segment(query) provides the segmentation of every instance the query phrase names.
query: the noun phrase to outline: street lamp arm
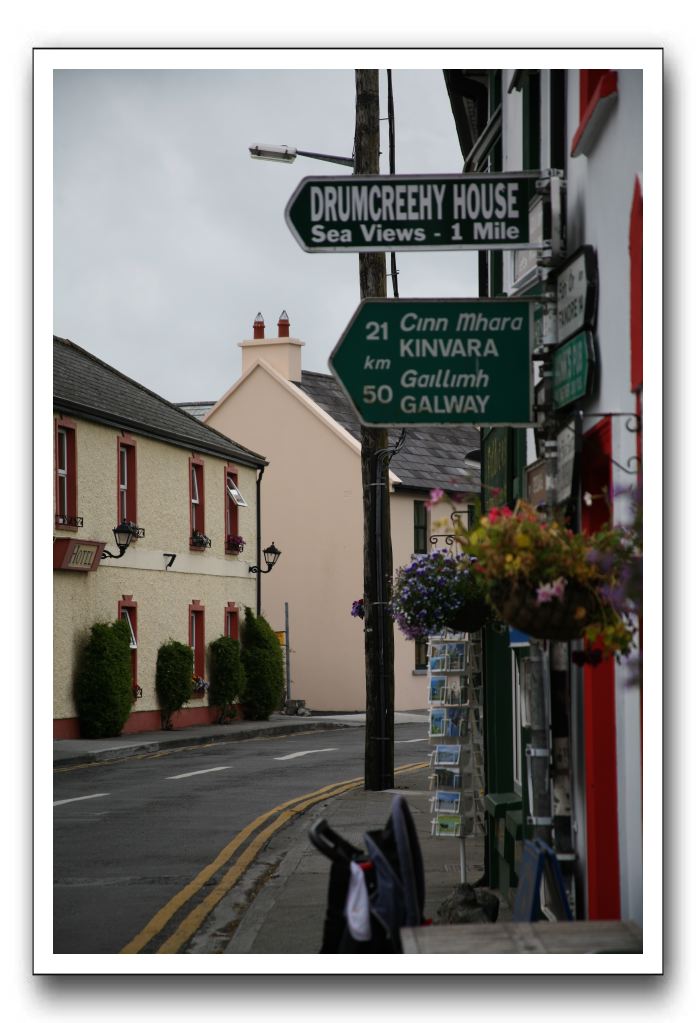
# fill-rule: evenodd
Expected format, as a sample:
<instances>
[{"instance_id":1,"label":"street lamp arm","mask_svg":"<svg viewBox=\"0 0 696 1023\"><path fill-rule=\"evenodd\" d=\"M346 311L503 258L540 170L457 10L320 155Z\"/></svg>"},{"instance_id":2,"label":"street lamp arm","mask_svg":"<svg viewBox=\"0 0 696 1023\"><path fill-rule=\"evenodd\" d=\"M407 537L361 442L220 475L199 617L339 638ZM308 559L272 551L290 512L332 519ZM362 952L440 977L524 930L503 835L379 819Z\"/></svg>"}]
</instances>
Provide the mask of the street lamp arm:
<instances>
[{"instance_id":1,"label":"street lamp arm","mask_svg":"<svg viewBox=\"0 0 696 1023\"><path fill-rule=\"evenodd\" d=\"M252 158L279 162L292 163L298 155L309 158L337 164L353 168L354 162L352 158L343 157L304 151L284 145L257 144L248 148Z\"/></svg>"},{"instance_id":2,"label":"street lamp arm","mask_svg":"<svg viewBox=\"0 0 696 1023\"><path fill-rule=\"evenodd\" d=\"M351 158L314 153L312 152L302 151L298 149L296 154L309 158L337 164L350 167L354 167L354 160Z\"/></svg>"}]
</instances>

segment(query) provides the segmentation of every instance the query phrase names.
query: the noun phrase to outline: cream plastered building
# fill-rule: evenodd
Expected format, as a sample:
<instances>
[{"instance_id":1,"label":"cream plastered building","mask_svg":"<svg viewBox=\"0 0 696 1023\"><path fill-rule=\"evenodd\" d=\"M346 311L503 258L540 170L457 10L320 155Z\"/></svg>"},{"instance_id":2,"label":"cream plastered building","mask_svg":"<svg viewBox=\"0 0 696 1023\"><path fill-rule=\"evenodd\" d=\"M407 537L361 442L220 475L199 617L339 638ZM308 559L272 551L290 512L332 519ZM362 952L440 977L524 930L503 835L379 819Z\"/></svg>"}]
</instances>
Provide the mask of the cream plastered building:
<instances>
[{"instance_id":1,"label":"cream plastered building","mask_svg":"<svg viewBox=\"0 0 696 1023\"><path fill-rule=\"evenodd\" d=\"M363 595L363 515L359 421L332 375L302 371L302 340L292 337L286 312L278 320L278 337L266 338L262 316L256 318L252 339L242 341L242 374L217 402L183 405L219 431L265 453L270 463L264 477L263 506L264 546L273 539L284 554L271 574L264 576L262 596L264 614L276 630L284 630L286 603L289 629L291 696L313 711L361 712L366 708L363 621L350 615L353 602ZM479 489L478 430L472 427L410 428L403 445L390 464L389 486L393 560L395 568L410 561L414 553L433 549L430 539L434 522L451 509L430 511L426 505L433 487L469 493L472 505ZM426 706L425 647L405 639L395 627L395 709L417 710ZM397 439L400 431L390 431L390 443Z\"/></svg>"},{"instance_id":2,"label":"cream plastered building","mask_svg":"<svg viewBox=\"0 0 696 1023\"><path fill-rule=\"evenodd\" d=\"M131 625L134 702L125 733L160 728L160 715L155 692L155 667L159 647L172 638L194 647L196 673L206 679L208 644L223 634L236 636L246 606L256 609L256 576L248 570L257 563L257 481L266 465L264 458L225 437L66 340L54 338L54 711L54 737L67 738L80 735L72 689L78 657L94 622L126 618ZM206 693L195 697L175 718L175 727L213 720ZM103 551L118 554L112 530L125 518L137 531L122 557L102 557Z\"/></svg>"}]
</instances>

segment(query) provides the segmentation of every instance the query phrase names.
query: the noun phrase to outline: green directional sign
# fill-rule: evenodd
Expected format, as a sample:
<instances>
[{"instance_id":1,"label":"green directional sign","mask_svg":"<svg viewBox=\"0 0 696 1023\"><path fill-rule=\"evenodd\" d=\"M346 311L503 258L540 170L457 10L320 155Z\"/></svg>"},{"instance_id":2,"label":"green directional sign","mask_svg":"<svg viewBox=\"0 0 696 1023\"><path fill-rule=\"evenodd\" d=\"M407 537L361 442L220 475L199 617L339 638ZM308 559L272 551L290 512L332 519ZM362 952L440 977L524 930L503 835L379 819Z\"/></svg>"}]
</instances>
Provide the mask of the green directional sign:
<instances>
[{"instance_id":1,"label":"green directional sign","mask_svg":"<svg viewBox=\"0 0 696 1023\"><path fill-rule=\"evenodd\" d=\"M287 204L285 215L289 228L302 248L312 252L342 252L457 249L539 249L545 246L543 239L530 240L529 206L542 172L530 172L423 176L382 175L367 176L308 177L302 180Z\"/></svg>"},{"instance_id":2,"label":"green directional sign","mask_svg":"<svg viewBox=\"0 0 696 1023\"><path fill-rule=\"evenodd\" d=\"M581 332L560 346L552 354L552 396L554 409L559 409L581 398L587 393L593 348L591 336L588 332Z\"/></svg>"},{"instance_id":3,"label":"green directional sign","mask_svg":"<svg viewBox=\"0 0 696 1023\"><path fill-rule=\"evenodd\" d=\"M330 369L345 391L363 424L391 426L466 423L482 425L528 426L532 424L532 352L533 336L532 299L366 299L361 303L329 359Z\"/></svg>"}]
</instances>

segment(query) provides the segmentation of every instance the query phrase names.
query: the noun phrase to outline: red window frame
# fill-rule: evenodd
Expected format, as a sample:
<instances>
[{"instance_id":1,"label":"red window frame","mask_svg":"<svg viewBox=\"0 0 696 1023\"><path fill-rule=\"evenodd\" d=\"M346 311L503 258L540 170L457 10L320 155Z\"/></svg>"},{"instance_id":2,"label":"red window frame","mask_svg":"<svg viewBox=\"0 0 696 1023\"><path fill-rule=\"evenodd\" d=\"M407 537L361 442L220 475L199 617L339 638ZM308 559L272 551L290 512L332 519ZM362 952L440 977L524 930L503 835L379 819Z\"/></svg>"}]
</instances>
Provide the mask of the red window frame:
<instances>
[{"instance_id":1,"label":"red window frame","mask_svg":"<svg viewBox=\"0 0 696 1023\"><path fill-rule=\"evenodd\" d=\"M600 69L579 69L579 124L571 143L571 156L587 155L590 150L608 115L608 111L618 92L618 76L616 70Z\"/></svg>"},{"instance_id":2,"label":"red window frame","mask_svg":"<svg viewBox=\"0 0 696 1023\"><path fill-rule=\"evenodd\" d=\"M77 467L76 422L61 416L55 420L54 446L55 474L55 509L54 524L56 529L75 531L79 527L70 521L77 519Z\"/></svg>"},{"instance_id":3,"label":"red window frame","mask_svg":"<svg viewBox=\"0 0 696 1023\"><path fill-rule=\"evenodd\" d=\"M224 470L224 482L223 486L224 500L224 525L225 549L227 553L239 553L236 551L228 550L228 538L239 535L239 520L238 507L235 501L230 497L227 487L228 479L231 478L235 486L238 487L238 474L237 467L232 464L227 464Z\"/></svg>"},{"instance_id":4,"label":"red window frame","mask_svg":"<svg viewBox=\"0 0 696 1023\"><path fill-rule=\"evenodd\" d=\"M188 625L189 645L192 649L194 654L193 665L193 672L195 676L205 678L205 607L195 598L189 605L188 612ZM194 697L202 697L202 693L194 693Z\"/></svg>"},{"instance_id":5,"label":"red window frame","mask_svg":"<svg viewBox=\"0 0 696 1023\"><path fill-rule=\"evenodd\" d=\"M239 639L239 609L235 602L228 602L225 608L223 631L224 636L237 640Z\"/></svg>"},{"instance_id":6,"label":"red window frame","mask_svg":"<svg viewBox=\"0 0 696 1023\"><path fill-rule=\"evenodd\" d=\"M190 520L190 541L195 531L205 535L205 494L204 461L193 455L189 460L189 498ZM201 549L189 542L192 549Z\"/></svg>"},{"instance_id":7,"label":"red window frame","mask_svg":"<svg viewBox=\"0 0 696 1023\"><path fill-rule=\"evenodd\" d=\"M117 522L127 521L137 525L137 482L136 443L134 438L128 435L124 435L117 438Z\"/></svg>"},{"instance_id":8,"label":"red window frame","mask_svg":"<svg viewBox=\"0 0 696 1023\"><path fill-rule=\"evenodd\" d=\"M595 93L604 75L609 74L609 69L580 69L579 76L579 120L581 123L593 99Z\"/></svg>"},{"instance_id":9,"label":"red window frame","mask_svg":"<svg viewBox=\"0 0 696 1023\"><path fill-rule=\"evenodd\" d=\"M137 647L138 639L138 606L132 595L122 595L122 597L118 602L118 618L121 620L126 612L130 623L136 643L136 648L131 647L131 661L132 683L134 698L138 695L138 651Z\"/></svg>"},{"instance_id":10,"label":"red window frame","mask_svg":"<svg viewBox=\"0 0 696 1023\"><path fill-rule=\"evenodd\" d=\"M583 701L586 819L587 913L588 919L619 919L620 904L615 680L614 660L610 659L594 667L585 667L583 671ZM583 447L581 459L581 483L583 492L611 494L613 485L611 419L605 418L583 435ZM583 505L581 516L583 531L588 534L595 532L612 519L612 511L602 499L595 499L590 506Z\"/></svg>"}]
</instances>

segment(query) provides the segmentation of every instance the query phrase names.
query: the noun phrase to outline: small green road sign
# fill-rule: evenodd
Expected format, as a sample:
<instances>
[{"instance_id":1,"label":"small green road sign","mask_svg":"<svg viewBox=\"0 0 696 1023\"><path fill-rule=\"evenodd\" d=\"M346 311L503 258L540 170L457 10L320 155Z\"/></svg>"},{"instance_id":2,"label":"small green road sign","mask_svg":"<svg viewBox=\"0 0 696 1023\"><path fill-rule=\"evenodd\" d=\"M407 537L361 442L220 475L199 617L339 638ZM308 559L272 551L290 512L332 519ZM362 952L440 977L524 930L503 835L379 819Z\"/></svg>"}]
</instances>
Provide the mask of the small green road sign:
<instances>
[{"instance_id":1,"label":"small green road sign","mask_svg":"<svg viewBox=\"0 0 696 1023\"><path fill-rule=\"evenodd\" d=\"M329 366L365 425L398 426L424 424L532 425L532 387L533 299L365 299L359 306L330 357Z\"/></svg>"},{"instance_id":2,"label":"small green road sign","mask_svg":"<svg viewBox=\"0 0 696 1023\"><path fill-rule=\"evenodd\" d=\"M554 408L559 409L583 397L587 393L593 349L591 336L586 332L581 332L562 344L552 354L552 399Z\"/></svg>"},{"instance_id":3,"label":"small green road sign","mask_svg":"<svg viewBox=\"0 0 696 1023\"><path fill-rule=\"evenodd\" d=\"M542 238L530 240L529 207L543 176L554 172L528 171L529 172L424 176L381 175L365 176L309 177L302 180L287 204L285 215L288 226L302 248L311 252L346 252L457 249L541 249L546 244Z\"/></svg>"}]
</instances>

